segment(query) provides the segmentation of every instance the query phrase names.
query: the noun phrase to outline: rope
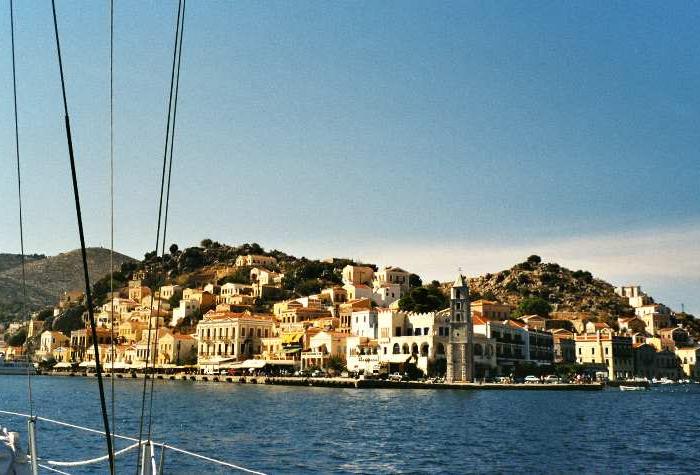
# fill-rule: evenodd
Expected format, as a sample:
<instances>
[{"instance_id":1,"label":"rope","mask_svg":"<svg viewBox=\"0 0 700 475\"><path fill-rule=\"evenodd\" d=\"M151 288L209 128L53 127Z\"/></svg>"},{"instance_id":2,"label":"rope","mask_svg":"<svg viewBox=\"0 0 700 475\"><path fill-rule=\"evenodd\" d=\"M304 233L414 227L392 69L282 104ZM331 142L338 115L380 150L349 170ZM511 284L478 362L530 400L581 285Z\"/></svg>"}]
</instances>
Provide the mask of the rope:
<instances>
[{"instance_id":1,"label":"rope","mask_svg":"<svg viewBox=\"0 0 700 475\"><path fill-rule=\"evenodd\" d=\"M180 36L180 28L182 5L182 0L178 4L175 37L175 44L173 52L169 97L169 101L166 125L166 136L161 181L155 251L157 257L160 244L161 228L163 208L163 200L167 159L168 146L170 134L171 118L171 111L173 99L175 72L178 44L178 40ZM159 285L157 273L151 294L151 298L149 314L149 322L147 334L147 354L145 373L148 374L148 365L151 354L151 342L153 299L155 298L155 290ZM146 401L146 395L148 379L144 378L142 391L141 410L139 425L139 442L143 441L143 435ZM140 450L137 459L136 472L138 473L141 463L141 455ZM149 411L149 423L148 430L150 436L151 428L151 424L150 411L152 408L152 402ZM155 361L157 354L157 349L153 358L153 367L155 367ZM156 324L160 315L160 311L156 316ZM151 389L151 402L153 392Z\"/></svg>"},{"instance_id":2,"label":"rope","mask_svg":"<svg viewBox=\"0 0 700 475\"><path fill-rule=\"evenodd\" d=\"M64 475L71 475L67 472L65 472L51 467L46 465L41 464L37 464L37 466L49 471L56 473L58 473Z\"/></svg>"},{"instance_id":3,"label":"rope","mask_svg":"<svg viewBox=\"0 0 700 475\"><path fill-rule=\"evenodd\" d=\"M74 467L88 465L98 463L108 459L109 455L104 455L96 458L80 461L63 462L59 461L47 461L48 465L63 467ZM138 442L117 451L113 453L115 457L119 455L123 454L141 445Z\"/></svg>"},{"instance_id":4,"label":"rope","mask_svg":"<svg viewBox=\"0 0 700 475\"><path fill-rule=\"evenodd\" d=\"M221 461L202 455L198 454L182 449L168 445L163 444L162 447L187 455L204 460L241 471L258 475L265 475L264 472L260 472L230 463Z\"/></svg>"},{"instance_id":5,"label":"rope","mask_svg":"<svg viewBox=\"0 0 700 475\"><path fill-rule=\"evenodd\" d=\"M20 242L21 258L22 280L22 312L26 319L28 317L27 306L26 267L24 247L23 228L22 198L21 187L21 173L18 128L18 115L17 98L16 75L15 43L14 36L14 23L13 0L10 0L11 45L13 89L14 113L15 144L17 177L17 186L19 210L19 220ZM34 411L32 392L32 384L31 373L33 369L32 365L28 363L27 371L29 412L33 415ZM29 351L29 342L26 347ZM31 318L29 320L31 326ZM31 359L27 362L31 363Z\"/></svg>"},{"instance_id":6,"label":"rope","mask_svg":"<svg viewBox=\"0 0 700 475\"><path fill-rule=\"evenodd\" d=\"M202 455L180 448L162 443L151 442L153 445L180 453L223 466L241 471L258 475L265 475L264 472L260 472L227 462ZM43 417L36 417L36 419L66 427L97 434L103 435L102 431L57 420ZM144 442L132 437L116 434L113 437L134 442L138 442L138 445L142 445ZM27 418L32 417L26 414L8 411L0 410L0 414L4 414L9 415Z\"/></svg>"},{"instance_id":7,"label":"rope","mask_svg":"<svg viewBox=\"0 0 700 475\"><path fill-rule=\"evenodd\" d=\"M90 283L82 218L74 155L72 141L65 86L55 5L55 0L52 0L52 9L56 44L60 75L65 117L66 133L75 203L81 249L83 269L86 292L87 308L92 334L99 391L101 409L104 426L104 433L106 440L109 457L110 473L115 474L114 460L111 433L109 427L109 419L107 413L99 352L99 348Z\"/></svg>"}]
</instances>

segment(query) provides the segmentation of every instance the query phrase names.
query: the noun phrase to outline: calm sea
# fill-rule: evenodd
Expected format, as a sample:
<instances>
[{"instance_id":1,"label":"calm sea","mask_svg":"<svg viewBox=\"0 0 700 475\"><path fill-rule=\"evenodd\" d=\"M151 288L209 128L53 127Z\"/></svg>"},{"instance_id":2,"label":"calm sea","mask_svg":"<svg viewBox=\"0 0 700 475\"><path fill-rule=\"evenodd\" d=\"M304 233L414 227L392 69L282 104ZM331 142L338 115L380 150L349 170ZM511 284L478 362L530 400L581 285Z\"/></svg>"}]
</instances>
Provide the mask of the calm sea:
<instances>
[{"instance_id":1,"label":"calm sea","mask_svg":"<svg viewBox=\"0 0 700 475\"><path fill-rule=\"evenodd\" d=\"M700 466L700 385L666 387L644 392L621 392L615 389L598 392L461 391L399 390L356 390L166 381L156 382L152 439L268 473L437 473L510 472L563 473L696 472ZM102 426L95 378L33 377L33 388L36 411L42 416L98 428ZM38 444L42 459L72 460L93 458L105 453L102 437L39 422ZM137 436L142 381L116 380L117 433ZM27 382L23 376L0 376L0 409L27 413ZM227 473L210 464L198 462L170 451L166 456L166 474ZM127 455L117 459L118 473L135 473L135 458ZM0 425L25 430L25 420L0 414ZM88 469L67 471L74 473L106 473L106 464ZM118 448L130 443L118 440Z\"/></svg>"}]
</instances>

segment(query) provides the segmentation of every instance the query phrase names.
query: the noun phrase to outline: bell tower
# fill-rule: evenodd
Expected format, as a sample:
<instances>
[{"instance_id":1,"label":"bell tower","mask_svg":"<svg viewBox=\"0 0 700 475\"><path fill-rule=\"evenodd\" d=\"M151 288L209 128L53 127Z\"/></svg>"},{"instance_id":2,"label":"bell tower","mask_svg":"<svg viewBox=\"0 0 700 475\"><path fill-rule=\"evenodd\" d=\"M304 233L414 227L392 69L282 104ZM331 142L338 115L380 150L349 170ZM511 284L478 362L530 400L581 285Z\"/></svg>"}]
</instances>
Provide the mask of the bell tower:
<instances>
[{"instance_id":1,"label":"bell tower","mask_svg":"<svg viewBox=\"0 0 700 475\"><path fill-rule=\"evenodd\" d=\"M450 327L449 341L447 348L447 369L446 382L472 382L474 377L473 336L473 330L468 285L465 277L460 273L451 287L450 306Z\"/></svg>"}]
</instances>

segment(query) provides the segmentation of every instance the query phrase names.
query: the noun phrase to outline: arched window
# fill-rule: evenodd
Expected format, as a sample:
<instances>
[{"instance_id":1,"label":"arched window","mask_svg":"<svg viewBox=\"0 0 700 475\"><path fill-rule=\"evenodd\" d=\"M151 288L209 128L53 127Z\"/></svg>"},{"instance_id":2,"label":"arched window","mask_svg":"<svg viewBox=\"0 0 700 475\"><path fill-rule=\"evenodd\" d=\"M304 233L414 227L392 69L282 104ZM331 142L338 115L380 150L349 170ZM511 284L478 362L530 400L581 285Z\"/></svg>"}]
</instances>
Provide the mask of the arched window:
<instances>
[{"instance_id":1,"label":"arched window","mask_svg":"<svg viewBox=\"0 0 700 475\"><path fill-rule=\"evenodd\" d=\"M393 354L400 354L400 347L398 343L395 343L393 346Z\"/></svg>"},{"instance_id":2,"label":"arched window","mask_svg":"<svg viewBox=\"0 0 700 475\"><path fill-rule=\"evenodd\" d=\"M423 357L428 357L429 355L429 345L428 343L424 343L421 345L420 354Z\"/></svg>"},{"instance_id":3,"label":"arched window","mask_svg":"<svg viewBox=\"0 0 700 475\"><path fill-rule=\"evenodd\" d=\"M436 354L440 355L444 355L445 353L445 349L443 344L442 343L438 343L436 347Z\"/></svg>"},{"instance_id":4,"label":"arched window","mask_svg":"<svg viewBox=\"0 0 700 475\"><path fill-rule=\"evenodd\" d=\"M405 354L409 354L409 347L407 343L404 343L403 347L402 348L402 353Z\"/></svg>"},{"instance_id":5,"label":"arched window","mask_svg":"<svg viewBox=\"0 0 700 475\"><path fill-rule=\"evenodd\" d=\"M417 343L413 343L411 349L411 354L413 355L417 355L418 353L418 347Z\"/></svg>"}]
</instances>

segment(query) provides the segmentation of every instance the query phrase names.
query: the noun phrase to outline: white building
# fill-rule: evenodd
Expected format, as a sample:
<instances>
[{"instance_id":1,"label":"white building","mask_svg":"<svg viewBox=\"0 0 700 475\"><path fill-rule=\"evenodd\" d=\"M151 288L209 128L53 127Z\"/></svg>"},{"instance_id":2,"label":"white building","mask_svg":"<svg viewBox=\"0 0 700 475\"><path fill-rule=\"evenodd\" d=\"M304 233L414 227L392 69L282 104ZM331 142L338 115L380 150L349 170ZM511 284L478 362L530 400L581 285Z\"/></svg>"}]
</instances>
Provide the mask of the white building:
<instances>
[{"instance_id":1,"label":"white building","mask_svg":"<svg viewBox=\"0 0 700 475\"><path fill-rule=\"evenodd\" d=\"M361 310L352 312L351 321L351 333L353 336L364 337L371 339L377 339L378 335L378 313L376 309L363 309Z\"/></svg>"}]
</instances>

